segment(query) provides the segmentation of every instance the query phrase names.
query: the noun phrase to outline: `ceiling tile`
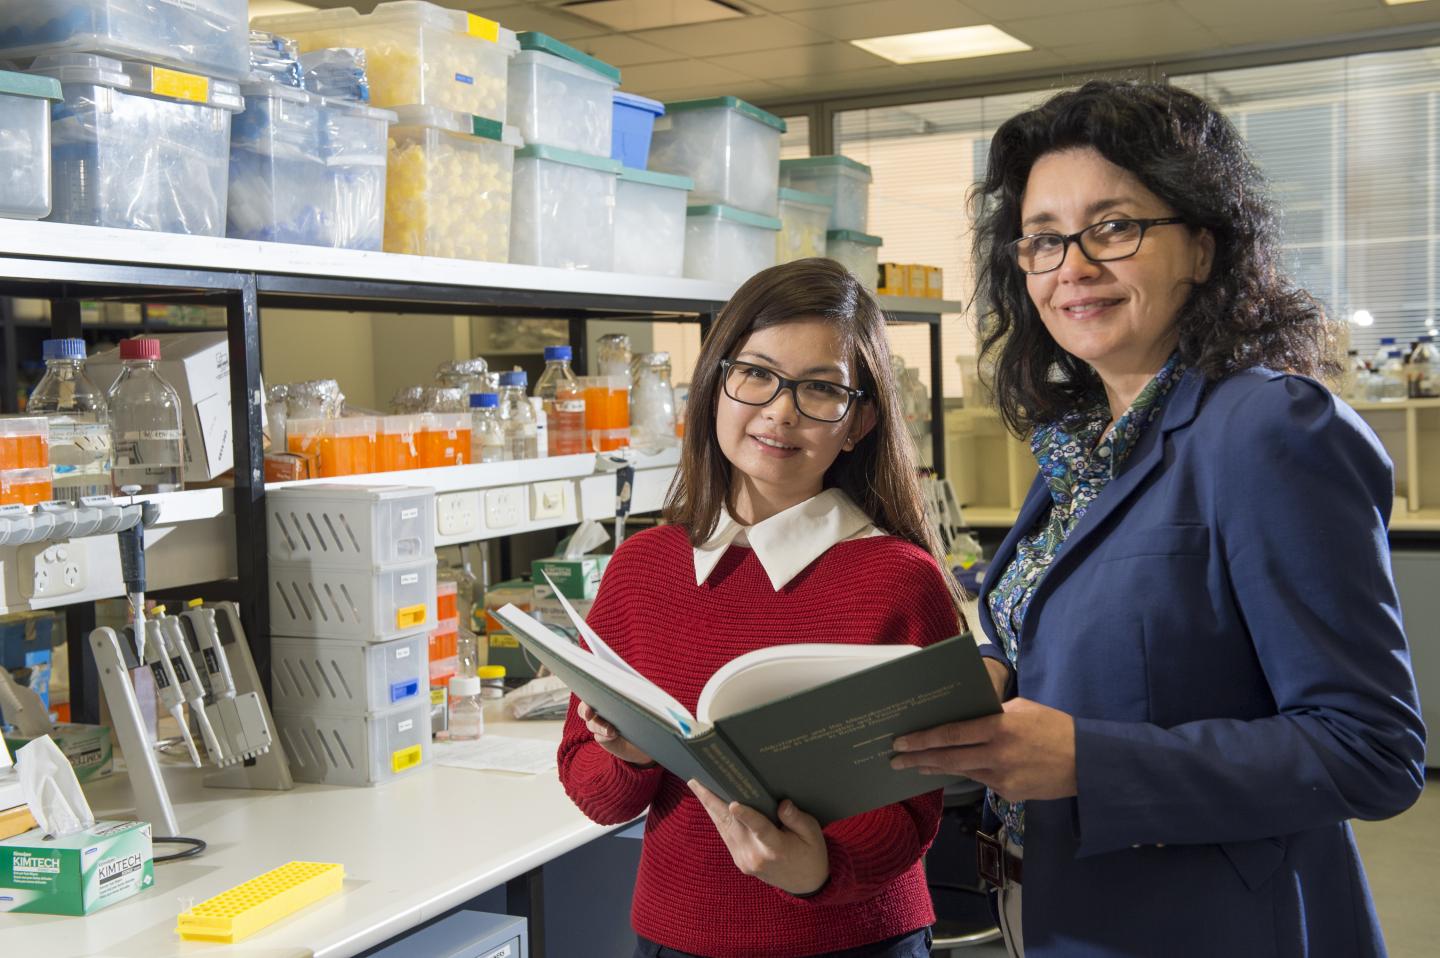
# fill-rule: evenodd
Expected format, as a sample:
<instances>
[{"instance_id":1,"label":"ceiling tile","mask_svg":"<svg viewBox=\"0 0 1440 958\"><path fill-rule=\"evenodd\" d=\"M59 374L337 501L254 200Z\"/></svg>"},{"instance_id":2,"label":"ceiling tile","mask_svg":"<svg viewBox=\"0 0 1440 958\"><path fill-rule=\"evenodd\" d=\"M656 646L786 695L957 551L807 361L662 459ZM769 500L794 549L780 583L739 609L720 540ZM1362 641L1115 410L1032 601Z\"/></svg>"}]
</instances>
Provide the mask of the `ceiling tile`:
<instances>
[{"instance_id":1,"label":"ceiling tile","mask_svg":"<svg viewBox=\"0 0 1440 958\"><path fill-rule=\"evenodd\" d=\"M867 2L867 0L745 0L746 6L776 13L838 7Z\"/></svg>"},{"instance_id":2,"label":"ceiling tile","mask_svg":"<svg viewBox=\"0 0 1440 958\"><path fill-rule=\"evenodd\" d=\"M708 24L640 31L632 35L647 42L691 56L711 56L741 53L824 42L827 38L787 19L775 16L764 16L717 22Z\"/></svg>"},{"instance_id":3,"label":"ceiling tile","mask_svg":"<svg viewBox=\"0 0 1440 958\"><path fill-rule=\"evenodd\" d=\"M517 32L538 31L564 41L605 34L609 32L606 28L567 14L537 5L512 5L488 10L485 15L499 22L502 26Z\"/></svg>"},{"instance_id":4,"label":"ceiling tile","mask_svg":"<svg viewBox=\"0 0 1440 958\"><path fill-rule=\"evenodd\" d=\"M914 72L928 80L940 82L966 82L1026 74L1064 66L1065 61L1049 50L1033 50L1002 55L918 64L911 67Z\"/></svg>"},{"instance_id":5,"label":"ceiling tile","mask_svg":"<svg viewBox=\"0 0 1440 958\"><path fill-rule=\"evenodd\" d=\"M1144 3L1169 4L1174 0L1085 0L1079 5L1073 0L963 0L966 4L978 13L990 18L992 22L1003 27L1003 22L1036 17L1065 16L1074 14L1078 6L1083 6L1083 12L1088 13L1112 7L1138 5ZM1249 0L1253 5L1256 0Z\"/></svg>"},{"instance_id":6,"label":"ceiling tile","mask_svg":"<svg viewBox=\"0 0 1440 958\"><path fill-rule=\"evenodd\" d=\"M767 51L708 57L709 61L752 77L767 79L805 76L857 70L892 65L887 61L842 41Z\"/></svg>"},{"instance_id":7,"label":"ceiling tile","mask_svg":"<svg viewBox=\"0 0 1440 958\"><path fill-rule=\"evenodd\" d=\"M710 95L725 95L727 86L755 82L754 78L703 60L680 60L664 63L643 64L624 70L625 89L643 93L646 89L663 90L704 87L711 91Z\"/></svg>"},{"instance_id":8,"label":"ceiling tile","mask_svg":"<svg viewBox=\"0 0 1440 958\"><path fill-rule=\"evenodd\" d=\"M1035 47L1075 47L1082 44L1096 44L1097 52L1094 62L1103 62L1111 57L1111 51L1122 50L1150 59L1147 55L1158 51L1175 49L1176 41L1187 41L1194 47L1214 47L1216 38L1207 29L1179 8L1169 4L1143 4L1090 12L1073 11L1065 15L1009 21L1005 26L1008 32Z\"/></svg>"},{"instance_id":9,"label":"ceiling tile","mask_svg":"<svg viewBox=\"0 0 1440 958\"><path fill-rule=\"evenodd\" d=\"M987 22L986 18L957 0L875 0L875 2L852 5L831 9L798 11L786 14L787 18L835 38L847 40L976 25Z\"/></svg>"},{"instance_id":10,"label":"ceiling tile","mask_svg":"<svg viewBox=\"0 0 1440 958\"><path fill-rule=\"evenodd\" d=\"M574 44L577 48L610 64L626 68L641 64L672 61L677 57L675 53L626 35L615 34L607 36L587 38L578 41Z\"/></svg>"},{"instance_id":11,"label":"ceiling tile","mask_svg":"<svg viewBox=\"0 0 1440 958\"><path fill-rule=\"evenodd\" d=\"M884 67L800 79L796 78L775 81L776 85L782 87L788 95L805 94L846 94L859 96L906 87L923 87L927 82L906 67L893 65Z\"/></svg>"}]
</instances>

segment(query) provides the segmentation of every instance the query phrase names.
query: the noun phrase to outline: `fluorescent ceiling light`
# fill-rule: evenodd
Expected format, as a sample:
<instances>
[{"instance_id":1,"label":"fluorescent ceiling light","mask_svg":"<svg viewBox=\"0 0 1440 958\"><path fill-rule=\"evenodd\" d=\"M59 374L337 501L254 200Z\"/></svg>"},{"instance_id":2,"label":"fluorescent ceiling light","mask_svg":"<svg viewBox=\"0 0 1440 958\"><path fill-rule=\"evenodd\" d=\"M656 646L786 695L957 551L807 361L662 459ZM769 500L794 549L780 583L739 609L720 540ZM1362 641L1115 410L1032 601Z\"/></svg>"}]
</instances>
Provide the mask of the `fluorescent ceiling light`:
<instances>
[{"instance_id":1,"label":"fluorescent ceiling light","mask_svg":"<svg viewBox=\"0 0 1440 958\"><path fill-rule=\"evenodd\" d=\"M1384 4L1394 6L1420 2L1424 2L1424 0L1384 0Z\"/></svg>"},{"instance_id":2,"label":"fluorescent ceiling light","mask_svg":"<svg viewBox=\"0 0 1440 958\"><path fill-rule=\"evenodd\" d=\"M908 64L987 56L1032 50L1030 46L992 25L983 25L853 40L853 45L897 63Z\"/></svg>"}]
</instances>

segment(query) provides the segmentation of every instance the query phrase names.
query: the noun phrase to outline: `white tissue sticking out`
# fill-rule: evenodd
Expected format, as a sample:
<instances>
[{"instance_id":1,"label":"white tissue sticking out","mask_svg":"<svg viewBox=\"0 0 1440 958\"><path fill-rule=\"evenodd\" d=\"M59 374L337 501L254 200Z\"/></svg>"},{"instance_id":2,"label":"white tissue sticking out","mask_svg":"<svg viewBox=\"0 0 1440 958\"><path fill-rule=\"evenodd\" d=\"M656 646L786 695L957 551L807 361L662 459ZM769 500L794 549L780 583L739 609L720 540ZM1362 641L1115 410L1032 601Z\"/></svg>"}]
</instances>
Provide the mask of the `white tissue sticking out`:
<instances>
[{"instance_id":1,"label":"white tissue sticking out","mask_svg":"<svg viewBox=\"0 0 1440 958\"><path fill-rule=\"evenodd\" d=\"M16 751L17 769L26 802L39 827L52 837L61 837L81 831L93 825L95 820L70 763L48 735L33 740Z\"/></svg>"},{"instance_id":2,"label":"white tissue sticking out","mask_svg":"<svg viewBox=\"0 0 1440 958\"><path fill-rule=\"evenodd\" d=\"M593 520L586 520L580 524L573 535L565 542L563 550L563 557L567 559L576 559L592 552L601 545L609 540L609 535L599 523Z\"/></svg>"}]
</instances>

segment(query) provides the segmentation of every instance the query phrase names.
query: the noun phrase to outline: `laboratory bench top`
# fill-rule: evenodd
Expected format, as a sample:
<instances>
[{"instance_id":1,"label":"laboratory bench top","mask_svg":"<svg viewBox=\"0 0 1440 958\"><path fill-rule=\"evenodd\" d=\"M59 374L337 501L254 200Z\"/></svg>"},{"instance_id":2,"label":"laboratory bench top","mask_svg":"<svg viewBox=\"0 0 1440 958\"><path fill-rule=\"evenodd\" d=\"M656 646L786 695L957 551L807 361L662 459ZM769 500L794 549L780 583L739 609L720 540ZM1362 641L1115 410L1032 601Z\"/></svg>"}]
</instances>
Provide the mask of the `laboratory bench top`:
<instances>
[{"instance_id":1,"label":"laboratory bench top","mask_svg":"<svg viewBox=\"0 0 1440 958\"><path fill-rule=\"evenodd\" d=\"M378 788L348 788L298 784L287 792L204 788L204 770L165 765L164 775L183 835L207 841L207 850L196 858L155 865L155 887L86 917L0 914L0 934L5 954L69 958L158 958L222 954L228 958L339 958L357 954L612 831L587 820L566 797L554 770L534 776L429 765ZM235 945L181 941L176 931L177 916L186 908L293 859L341 863L346 874L342 891L296 912ZM97 818L124 818L130 797L128 780L118 773L85 789ZM561 721L510 722L492 705L486 709L487 732L559 743ZM156 845L157 855L183 850L183 846Z\"/></svg>"}]
</instances>

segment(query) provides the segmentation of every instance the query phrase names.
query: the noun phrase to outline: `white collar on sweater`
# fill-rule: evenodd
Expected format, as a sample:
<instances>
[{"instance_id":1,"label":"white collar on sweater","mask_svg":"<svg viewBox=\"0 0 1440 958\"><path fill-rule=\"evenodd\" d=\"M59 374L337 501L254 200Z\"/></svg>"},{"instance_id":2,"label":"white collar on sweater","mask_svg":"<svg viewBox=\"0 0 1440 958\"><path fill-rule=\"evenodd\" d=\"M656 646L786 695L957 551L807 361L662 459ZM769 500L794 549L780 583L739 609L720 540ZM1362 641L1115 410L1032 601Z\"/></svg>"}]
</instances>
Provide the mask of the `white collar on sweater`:
<instances>
[{"instance_id":1,"label":"white collar on sweater","mask_svg":"<svg viewBox=\"0 0 1440 958\"><path fill-rule=\"evenodd\" d=\"M869 517L840 489L832 488L751 526L742 525L726 510L722 512L715 531L707 541L693 550L697 585L704 584L730 545L748 545L753 550L777 592L834 544L848 539L880 534Z\"/></svg>"}]
</instances>

